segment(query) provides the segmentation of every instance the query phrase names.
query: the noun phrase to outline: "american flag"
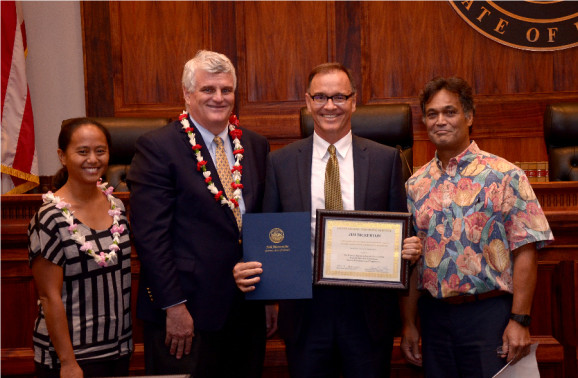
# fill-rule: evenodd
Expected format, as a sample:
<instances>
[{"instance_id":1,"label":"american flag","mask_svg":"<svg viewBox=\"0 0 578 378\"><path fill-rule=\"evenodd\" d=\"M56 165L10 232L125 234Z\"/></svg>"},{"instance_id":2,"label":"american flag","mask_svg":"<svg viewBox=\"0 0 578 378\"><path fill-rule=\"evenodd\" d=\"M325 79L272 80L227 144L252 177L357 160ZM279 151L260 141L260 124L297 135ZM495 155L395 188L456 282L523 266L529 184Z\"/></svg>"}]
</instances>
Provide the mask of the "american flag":
<instances>
[{"instance_id":1,"label":"american flag","mask_svg":"<svg viewBox=\"0 0 578 378\"><path fill-rule=\"evenodd\" d=\"M26 35L20 2L1 0L1 133L2 159L1 163L2 181L2 194L14 194L23 193L37 186L39 182L37 156L35 147L33 115L26 73L25 61L27 52Z\"/></svg>"}]
</instances>

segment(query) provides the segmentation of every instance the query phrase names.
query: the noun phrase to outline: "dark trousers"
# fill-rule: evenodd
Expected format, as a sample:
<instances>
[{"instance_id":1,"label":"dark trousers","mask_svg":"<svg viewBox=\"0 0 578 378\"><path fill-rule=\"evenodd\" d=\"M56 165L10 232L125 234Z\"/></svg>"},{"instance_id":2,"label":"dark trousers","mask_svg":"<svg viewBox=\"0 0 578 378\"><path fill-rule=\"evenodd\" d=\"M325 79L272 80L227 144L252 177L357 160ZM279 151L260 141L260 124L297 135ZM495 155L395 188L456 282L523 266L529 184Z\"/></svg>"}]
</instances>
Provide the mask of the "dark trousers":
<instances>
[{"instance_id":1,"label":"dark trousers","mask_svg":"<svg viewBox=\"0 0 578 378\"><path fill-rule=\"evenodd\" d=\"M249 378L260 378L262 373L265 351L266 336L264 307L261 303L244 302L232 311L224 327L217 331L205 331L195 329L191 352L178 360L169 353L169 348L164 344L166 332L165 325L148 322L144 323L145 370L147 375L170 374L190 374L192 378L228 378L232 377Z\"/></svg>"},{"instance_id":2,"label":"dark trousers","mask_svg":"<svg viewBox=\"0 0 578 378\"><path fill-rule=\"evenodd\" d=\"M286 351L291 378L338 378L341 373L343 378L376 378L389 377L391 356L393 341L393 333L377 340L372 337L368 328L359 292L354 289L332 288L314 288L311 311L306 314L299 336L295 342L286 342Z\"/></svg>"},{"instance_id":3,"label":"dark trousers","mask_svg":"<svg viewBox=\"0 0 578 378\"><path fill-rule=\"evenodd\" d=\"M425 376L434 378L441 377L447 378L460 377L468 378L483 377L491 377L505 365L507 359L497 356L497 348L502 345L502 335L508 323L512 304L512 295L505 295L462 304L450 304L425 294L419 299L419 311L422 335L422 344L423 364Z\"/></svg>"},{"instance_id":4,"label":"dark trousers","mask_svg":"<svg viewBox=\"0 0 578 378\"><path fill-rule=\"evenodd\" d=\"M128 355L118 359L93 362L95 361L77 361L82 370L85 377L111 377L128 376L129 374L130 356ZM50 369L45 366L35 362L36 377L41 378L60 378L60 368Z\"/></svg>"}]
</instances>

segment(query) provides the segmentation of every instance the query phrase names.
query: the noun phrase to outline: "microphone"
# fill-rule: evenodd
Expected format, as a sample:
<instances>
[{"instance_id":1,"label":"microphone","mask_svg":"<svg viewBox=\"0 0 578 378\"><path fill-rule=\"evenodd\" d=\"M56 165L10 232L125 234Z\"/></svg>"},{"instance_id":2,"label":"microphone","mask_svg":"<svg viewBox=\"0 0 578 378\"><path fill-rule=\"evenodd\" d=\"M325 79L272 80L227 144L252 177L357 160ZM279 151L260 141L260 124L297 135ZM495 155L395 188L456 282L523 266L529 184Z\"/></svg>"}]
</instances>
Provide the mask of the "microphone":
<instances>
[{"instance_id":1,"label":"microphone","mask_svg":"<svg viewBox=\"0 0 578 378\"><path fill-rule=\"evenodd\" d=\"M407 159L406 158L400 145L399 144L394 147L399 151L399 152L403 161L404 161L410 173L410 176L413 175L413 171Z\"/></svg>"}]
</instances>

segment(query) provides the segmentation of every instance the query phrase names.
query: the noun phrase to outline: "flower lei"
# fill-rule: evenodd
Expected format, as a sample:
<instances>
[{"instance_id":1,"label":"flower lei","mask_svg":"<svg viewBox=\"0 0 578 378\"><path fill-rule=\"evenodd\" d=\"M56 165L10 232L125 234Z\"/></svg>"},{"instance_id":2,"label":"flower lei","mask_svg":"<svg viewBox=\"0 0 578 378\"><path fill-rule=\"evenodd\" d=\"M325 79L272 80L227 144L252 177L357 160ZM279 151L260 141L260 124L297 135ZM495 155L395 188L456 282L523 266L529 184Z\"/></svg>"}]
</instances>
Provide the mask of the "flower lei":
<instances>
[{"instance_id":1,"label":"flower lei","mask_svg":"<svg viewBox=\"0 0 578 378\"><path fill-rule=\"evenodd\" d=\"M108 183L102 183L100 179L96 185L103 193L107 198L110 203L110 209L108 213L113 219L113 224L111 228L111 232L113 236L113 243L108 247L110 252L106 253L102 251L96 253L92 242L86 241L85 236L81 234L77 228L78 224L74 223L73 213L70 210L71 205L49 191L41 196L44 204L53 203L55 207L61 210L66 221L69 225L68 230L71 235L71 239L80 245L80 250L85 252L94 259L99 266L106 267L110 264L115 264L117 260L117 253L120 249L119 244L120 236L125 230L123 225L119 225L119 221L121 212L117 207L112 196L113 187L106 188Z\"/></svg>"},{"instance_id":2,"label":"flower lei","mask_svg":"<svg viewBox=\"0 0 578 378\"><path fill-rule=\"evenodd\" d=\"M187 134L194 153L197 160L197 170L202 172L208 189L214 196L215 200L223 205L228 205L232 210L239 205L239 201L241 197L241 190L244 186L241 184L242 170L242 166L240 162L243 158L244 149L241 144L240 139L242 135L242 130L238 129L239 121L235 115L231 115L229 119L229 134L233 138L235 162L231 170L232 174L232 179L231 186L233 189L233 198L227 199L222 190L218 190L212 179L210 171L206 169L207 161L204 160L201 151L201 145L197 144L195 139L194 128L191 127L187 117L188 113L185 111L178 117L183 129Z\"/></svg>"}]
</instances>

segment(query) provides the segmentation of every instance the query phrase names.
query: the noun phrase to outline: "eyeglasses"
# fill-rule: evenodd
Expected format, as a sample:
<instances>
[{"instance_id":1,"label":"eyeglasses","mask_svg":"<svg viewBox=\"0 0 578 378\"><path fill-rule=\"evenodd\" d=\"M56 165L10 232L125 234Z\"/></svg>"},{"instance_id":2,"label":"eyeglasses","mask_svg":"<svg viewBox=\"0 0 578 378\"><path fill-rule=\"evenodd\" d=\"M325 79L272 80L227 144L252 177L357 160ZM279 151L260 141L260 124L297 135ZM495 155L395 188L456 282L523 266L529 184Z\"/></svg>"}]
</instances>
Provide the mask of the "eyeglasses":
<instances>
[{"instance_id":1,"label":"eyeglasses","mask_svg":"<svg viewBox=\"0 0 578 378\"><path fill-rule=\"evenodd\" d=\"M343 104L351 97L356 93L354 92L350 93L352 94L347 95L341 94L337 94L332 96L328 96L324 94L315 94L313 95L309 94L309 95L313 100L316 104L322 105L326 104L329 99L331 99L335 105L341 105Z\"/></svg>"}]
</instances>

